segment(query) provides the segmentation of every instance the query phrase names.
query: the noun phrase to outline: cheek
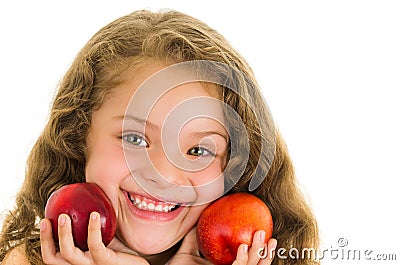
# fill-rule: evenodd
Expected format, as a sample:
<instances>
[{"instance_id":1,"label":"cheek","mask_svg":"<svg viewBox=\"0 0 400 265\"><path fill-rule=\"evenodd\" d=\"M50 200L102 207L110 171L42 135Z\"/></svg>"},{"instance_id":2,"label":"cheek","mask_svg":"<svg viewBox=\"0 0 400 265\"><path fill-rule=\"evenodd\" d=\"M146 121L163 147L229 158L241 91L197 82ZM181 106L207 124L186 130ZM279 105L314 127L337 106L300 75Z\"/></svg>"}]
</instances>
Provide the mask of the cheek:
<instances>
[{"instance_id":1,"label":"cheek","mask_svg":"<svg viewBox=\"0 0 400 265\"><path fill-rule=\"evenodd\" d=\"M191 219L193 224L190 225L192 225L196 224L201 214L208 205L210 205L210 203L204 203L204 204L196 206L191 206L191 214L190 219Z\"/></svg>"},{"instance_id":2,"label":"cheek","mask_svg":"<svg viewBox=\"0 0 400 265\"><path fill-rule=\"evenodd\" d=\"M119 146L108 145L102 144L104 145L97 145L89 150L90 151L89 158L86 165L86 182L93 182L97 184L105 191L116 188L123 178L129 174L129 171L126 165L124 156L123 151Z\"/></svg>"},{"instance_id":3,"label":"cheek","mask_svg":"<svg viewBox=\"0 0 400 265\"><path fill-rule=\"evenodd\" d=\"M199 172L192 174L191 179L191 184L195 187L197 195L197 205L204 205L204 203L208 203L217 199L223 195L224 191L224 179L220 164L214 163L205 169Z\"/></svg>"},{"instance_id":4,"label":"cheek","mask_svg":"<svg viewBox=\"0 0 400 265\"><path fill-rule=\"evenodd\" d=\"M205 168L198 171L192 173L190 179L191 177L191 182L196 186L204 185L210 183L214 183L219 182L220 179L224 180L223 179L224 163L222 158L218 157L217 157L207 166Z\"/></svg>"},{"instance_id":5,"label":"cheek","mask_svg":"<svg viewBox=\"0 0 400 265\"><path fill-rule=\"evenodd\" d=\"M119 199L118 196L120 188L120 184L125 176L129 175L129 171L126 166L125 160L122 149L120 148L109 146L96 146L96 148L91 148L89 158L86 165L86 181L96 183L106 194L110 200L118 217L118 203Z\"/></svg>"}]
</instances>

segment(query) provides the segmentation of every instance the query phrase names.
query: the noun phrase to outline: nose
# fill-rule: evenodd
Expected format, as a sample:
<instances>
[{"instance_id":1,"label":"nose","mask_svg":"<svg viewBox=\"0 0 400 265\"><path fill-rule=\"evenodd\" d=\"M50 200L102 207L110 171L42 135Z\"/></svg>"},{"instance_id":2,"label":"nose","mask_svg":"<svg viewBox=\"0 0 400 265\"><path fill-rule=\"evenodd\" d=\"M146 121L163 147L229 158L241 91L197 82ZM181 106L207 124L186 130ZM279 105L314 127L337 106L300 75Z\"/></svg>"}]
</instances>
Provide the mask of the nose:
<instances>
[{"instance_id":1,"label":"nose","mask_svg":"<svg viewBox=\"0 0 400 265\"><path fill-rule=\"evenodd\" d=\"M192 184L188 172L174 164L172 158L166 156L162 150L160 151L153 150L146 153L145 157L141 157L140 161L136 161L136 165L131 172L132 175L136 183L147 193L159 199L169 201L185 204L190 204L196 200L196 195L195 188Z\"/></svg>"},{"instance_id":2,"label":"nose","mask_svg":"<svg viewBox=\"0 0 400 265\"><path fill-rule=\"evenodd\" d=\"M175 163L174 164L175 158L167 157L163 151L158 151L156 152L152 152L148 154L149 160L146 167L144 176L146 180L153 183L161 188L167 188L171 186L190 186L190 178L188 177L188 173L185 169L180 167Z\"/></svg>"}]
</instances>

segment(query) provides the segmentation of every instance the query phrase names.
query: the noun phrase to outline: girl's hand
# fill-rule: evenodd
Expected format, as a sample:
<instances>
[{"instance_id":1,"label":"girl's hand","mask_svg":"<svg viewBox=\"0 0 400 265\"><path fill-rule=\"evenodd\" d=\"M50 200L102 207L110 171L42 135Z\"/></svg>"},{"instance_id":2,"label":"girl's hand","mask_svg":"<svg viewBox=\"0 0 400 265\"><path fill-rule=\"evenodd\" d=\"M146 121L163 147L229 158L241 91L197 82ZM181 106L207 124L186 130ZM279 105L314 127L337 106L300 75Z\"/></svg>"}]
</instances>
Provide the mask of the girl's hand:
<instances>
[{"instance_id":1,"label":"girl's hand","mask_svg":"<svg viewBox=\"0 0 400 265\"><path fill-rule=\"evenodd\" d=\"M236 259L232 265L270 265L273 259L274 255L274 251L276 247L277 243L276 239L271 239L265 244L265 231L257 231L254 235L252 244L250 248L245 243L239 246Z\"/></svg>"},{"instance_id":2,"label":"girl's hand","mask_svg":"<svg viewBox=\"0 0 400 265\"><path fill-rule=\"evenodd\" d=\"M192 228L192 229L184 238L181 246L177 252L167 265L172 265L193 264L208 265L212 265L212 263L201 257L197 243L196 236L196 228Z\"/></svg>"},{"instance_id":3,"label":"girl's hand","mask_svg":"<svg viewBox=\"0 0 400 265\"><path fill-rule=\"evenodd\" d=\"M245 243L239 246L237 255L236 259L232 265L270 265L273 259L274 253L275 248L277 243L275 239L271 239L265 244L265 233L262 231L258 231L254 234L252 245L249 249ZM198 247L196 237L196 230L194 227L185 237L179 250L167 265L195 264L212 264L212 263L201 257Z\"/></svg>"},{"instance_id":4,"label":"girl's hand","mask_svg":"<svg viewBox=\"0 0 400 265\"><path fill-rule=\"evenodd\" d=\"M43 219L40 225L41 227L40 236L42 257L45 264L52 265L94 265L98 264L111 265L123 264L146 265L150 264L143 258L130 254L120 252L116 252L106 247L102 242L100 226L100 217L98 213L91 213L88 228L88 244L89 250L85 252L74 246L71 225L71 221L68 215L64 214L60 215L58 231L59 235L59 252L57 251L52 234L51 222L47 219Z\"/></svg>"}]
</instances>

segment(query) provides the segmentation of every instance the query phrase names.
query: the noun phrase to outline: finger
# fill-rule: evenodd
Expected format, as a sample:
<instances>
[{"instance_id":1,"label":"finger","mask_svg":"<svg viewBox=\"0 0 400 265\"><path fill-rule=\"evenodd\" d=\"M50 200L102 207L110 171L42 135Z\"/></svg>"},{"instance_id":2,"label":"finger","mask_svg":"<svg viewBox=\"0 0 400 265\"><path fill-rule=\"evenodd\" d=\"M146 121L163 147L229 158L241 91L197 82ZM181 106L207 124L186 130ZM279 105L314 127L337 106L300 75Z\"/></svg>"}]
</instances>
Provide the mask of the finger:
<instances>
[{"instance_id":1,"label":"finger","mask_svg":"<svg viewBox=\"0 0 400 265\"><path fill-rule=\"evenodd\" d=\"M146 265L150 265L144 258L136 256L131 254L120 252L116 252L106 247L102 241L101 228L101 222L99 213L93 211L90 215L88 229L88 243L89 253L88 253L92 260L92 264L125 264Z\"/></svg>"},{"instance_id":2,"label":"finger","mask_svg":"<svg viewBox=\"0 0 400 265\"><path fill-rule=\"evenodd\" d=\"M248 245L246 244L241 244L238 249L236 259L233 263L232 265L246 265L248 261Z\"/></svg>"},{"instance_id":3,"label":"finger","mask_svg":"<svg viewBox=\"0 0 400 265\"><path fill-rule=\"evenodd\" d=\"M90 254L94 262L95 263L99 263L103 262L108 258L107 255L107 250L105 246L102 241L101 228L100 215L96 212L92 212L90 215L89 223L88 228L88 246Z\"/></svg>"},{"instance_id":4,"label":"finger","mask_svg":"<svg viewBox=\"0 0 400 265\"><path fill-rule=\"evenodd\" d=\"M93 264L125 264L146 265L150 265L145 259L141 257L135 256L131 254L119 252L115 252L112 250L106 247L102 241L101 228L101 222L99 213L95 212L91 212L90 216L88 228L88 242L89 254L92 260Z\"/></svg>"},{"instance_id":5,"label":"finger","mask_svg":"<svg viewBox=\"0 0 400 265\"><path fill-rule=\"evenodd\" d=\"M71 220L67 214L60 214L58 221L58 225L59 245L61 256L67 261L73 264L88 264L88 259L86 259L83 252L79 248L75 247L73 239L71 223Z\"/></svg>"},{"instance_id":6,"label":"finger","mask_svg":"<svg viewBox=\"0 0 400 265\"><path fill-rule=\"evenodd\" d=\"M277 245L277 240L272 238L265 244L265 252L262 258L258 264L259 265L269 265L271 264L275 254L275 250Z\"/></svg>"},{"instance_id":7,"label":"finger","mask_svg":"<svg viewBox=\"0 0 400 265\"><path fill-rule=\"evenodd\" d=\"M57 252L55 244L52 233L52 228L50 220L46 219L42 219L40 222L40 235L41 251L43 262L46 264L55 264L57 261L58 257L56 256Z\"/></svg>"},{"instance_id":8,"label":"finger","mask_svg":"<svg viewBox=\"0 0 400 265\"><path fill-rule=\"evenodd\" d=\"M263 251L265 247L265 231L261 230L260 230L256 232L253 237L253 241L251 246L249 250L249 259L248 263L251 264L257 264L260 259L261 253L263 253Z\"/></svg>"}]
</instances>

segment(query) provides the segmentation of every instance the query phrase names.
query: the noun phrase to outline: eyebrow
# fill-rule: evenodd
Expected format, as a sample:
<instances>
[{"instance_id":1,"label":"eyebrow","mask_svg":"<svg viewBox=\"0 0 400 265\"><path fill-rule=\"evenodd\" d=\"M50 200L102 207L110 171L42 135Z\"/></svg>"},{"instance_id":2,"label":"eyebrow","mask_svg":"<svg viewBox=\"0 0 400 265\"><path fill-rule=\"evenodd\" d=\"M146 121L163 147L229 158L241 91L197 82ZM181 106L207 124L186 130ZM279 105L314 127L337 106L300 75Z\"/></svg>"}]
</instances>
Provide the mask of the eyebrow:
<instances>
[{"instance_id":1,"label":"eyebrow","mask_svg":"<svg viewBox=\"0 0 400 265\"><path fill-rule=\"evenodd\" d=\"M151 128L152 129L159 129L158 126L151 122L147 120L130 115L120 115L113 117L113 119L120 120L132 120L138 123L140 123Z\"/></svg>"},{"instance_id":2,"label":"eyebrow","mask_svg":"<svg viewBox=\"0 0 400 265\"><path fill-rule=\"evenodd\" d=\"M202 138L206 136L213 135L218 135L224 138L227 143L228 141L228 139L226 135L222 133L215 131L201 131L203 132L199 132L191 133L194 135L200 138Z\"/></svg>"}]
</instances>

